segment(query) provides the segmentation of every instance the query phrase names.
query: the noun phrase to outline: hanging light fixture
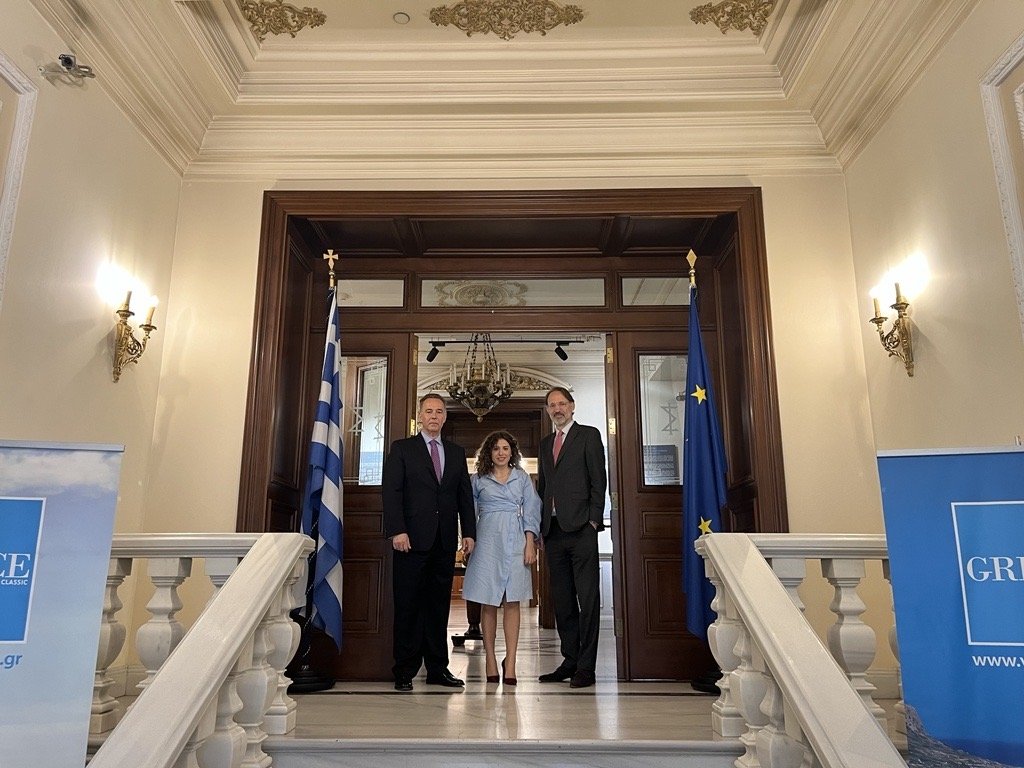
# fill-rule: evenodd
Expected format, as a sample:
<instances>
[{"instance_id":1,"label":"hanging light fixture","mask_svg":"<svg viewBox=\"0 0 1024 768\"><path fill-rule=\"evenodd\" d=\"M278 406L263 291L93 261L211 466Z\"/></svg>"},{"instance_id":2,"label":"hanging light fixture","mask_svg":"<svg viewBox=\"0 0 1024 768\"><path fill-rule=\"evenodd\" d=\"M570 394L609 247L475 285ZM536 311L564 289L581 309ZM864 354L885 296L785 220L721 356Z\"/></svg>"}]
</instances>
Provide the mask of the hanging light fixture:
<instances>
[{"instance_id":1,"label":"hanging light fixture","mask_svg":"<svg viewBox=\"0 0 1024 768\"><path fill-rule=\"evenodd\" d=\"M465 362L461 368L451 365L449 377L448 393L452 399L463 405L477 416L477 421L482 422L484 416L496 406L510 398L513 393L509 364L499 364L496 358L489 333L473 334L468 347Z\"/></svg>"}]
</instances>

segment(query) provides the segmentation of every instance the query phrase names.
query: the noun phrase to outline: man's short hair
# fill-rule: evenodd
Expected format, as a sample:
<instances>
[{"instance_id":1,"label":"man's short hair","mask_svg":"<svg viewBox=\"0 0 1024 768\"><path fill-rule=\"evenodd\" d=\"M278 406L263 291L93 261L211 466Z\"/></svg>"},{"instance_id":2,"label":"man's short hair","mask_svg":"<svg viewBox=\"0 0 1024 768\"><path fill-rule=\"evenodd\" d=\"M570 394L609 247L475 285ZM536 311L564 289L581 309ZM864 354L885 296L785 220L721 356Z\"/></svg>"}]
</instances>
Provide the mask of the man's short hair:
<instances>
[{"instance_id":1,"label":"man's short hair","mask_svg":"<svg viewBox=\"0 0 1024 768\"><path fill-rule=\"evenodd\" d=\"M557 392L562 394L569 402L574 403L574 398L568 389L560 386L550 388L545 397L545 403L547 404L551 394Z\"/></svg>"},{"instance_id":2,"label":"man's short hair","mask_svg":"<svg viewBox=\"0 0 1024 768\"><path fill-rule=\"evenodd\" d=\"M418 402L419 410L422 410L424 402L431 399L435 399L440 401L445 408L447 408L447 404L444 398L440 394L436 393L428 393L420 397Z\"/></svg>"}]
</instances>

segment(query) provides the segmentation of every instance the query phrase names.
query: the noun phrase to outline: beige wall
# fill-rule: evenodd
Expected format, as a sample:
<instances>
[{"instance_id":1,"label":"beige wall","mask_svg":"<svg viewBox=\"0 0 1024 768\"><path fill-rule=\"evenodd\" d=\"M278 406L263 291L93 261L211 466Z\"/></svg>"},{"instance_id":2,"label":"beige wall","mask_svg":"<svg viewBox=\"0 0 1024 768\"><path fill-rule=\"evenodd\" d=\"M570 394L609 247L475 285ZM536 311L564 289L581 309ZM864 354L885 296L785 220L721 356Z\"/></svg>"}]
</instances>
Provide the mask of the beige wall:
<instances>
[{"instance_id":1,"label":"beige wall","mask_svg":"<svg viewBox=\"0 0 1024 768\"><path fill-rule=\"evenodd\" d=\"M980 81L1024 28L1024 4L1007 0L982 1L847 173L859 312L863 319L870 315L869 289L891 268L916 251L930 264L931 282L913 301L916 367L913 379L907 377L901 364L885 357L872 326L861 323L873 420L878 449L1012 445L1015 436L1024 434L1024 399L1020 395L1024 372L1024 347L980 93Z\"/></svg>"},{"instance_id":2,"label":"beige wall","mask_svg":"<svg viewBox=\"0 0 1024 768\"><path fill-rule=\"evenodd\" d=\"M54 62L67 48L25 3L6 3L0 25L0 49L39 90L9 258L0 319L0 439L125 444L117 527L121 531L142 531L147 472L164 334L164 311L159 309L154 322L159 328L141 364L127 370L118 384L112 382L111 334L116 317L94 288L100 265L108 259L145 282L155 294L167 299L180 181L104 93L96 79L77 85L47 83L36 67Z\"/></svg>"}]
</instances>

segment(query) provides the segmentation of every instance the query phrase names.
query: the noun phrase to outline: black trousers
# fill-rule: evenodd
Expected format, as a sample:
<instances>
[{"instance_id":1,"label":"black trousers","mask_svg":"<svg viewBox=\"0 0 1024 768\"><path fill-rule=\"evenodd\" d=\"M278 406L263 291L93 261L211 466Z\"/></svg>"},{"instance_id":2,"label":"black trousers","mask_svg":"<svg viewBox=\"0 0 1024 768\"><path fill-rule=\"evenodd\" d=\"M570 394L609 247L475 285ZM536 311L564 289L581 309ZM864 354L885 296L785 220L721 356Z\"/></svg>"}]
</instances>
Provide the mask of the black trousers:
<instances>
[{"instance_id":1,"label":"black trousers","mask_svg":"<svg viewBox=\"0 0 1024 768\"><path fill-rule=\"evenodd\" d=\"M393 593L394 607L393 652L395 663L392 671L396 680L412 680L423 664L429 674L439 673L448 668L448 646L447 629L455 564L455 552L443 549L438 538L429 551L393 552Z\"/></svg>"},{"instance_id":2,"label":"black trousers","mask_svg":"<svg viewBox=\"0 0 1024 768\"><path fill-rule=\"evenodd\" d=\"M598 533L589 523L579 531L567 532L560 529L557 516L552 518L549 532L544 543L557 629L565 668L594 672L596 664L600 616Z\"/></svg>"}]
</instances>

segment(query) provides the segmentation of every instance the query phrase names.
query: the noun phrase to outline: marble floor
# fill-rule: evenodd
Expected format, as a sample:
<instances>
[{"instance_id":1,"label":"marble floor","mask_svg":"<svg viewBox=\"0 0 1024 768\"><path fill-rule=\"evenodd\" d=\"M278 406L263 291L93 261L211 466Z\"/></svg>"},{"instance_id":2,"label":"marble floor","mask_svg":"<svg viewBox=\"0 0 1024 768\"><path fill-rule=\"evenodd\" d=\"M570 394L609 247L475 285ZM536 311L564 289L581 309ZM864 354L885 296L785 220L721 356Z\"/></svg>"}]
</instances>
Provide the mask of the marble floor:
<instances>
[{"instance_id":1,"label":"marble floor","mask_svg":"<svg viewBox=\"0 0 1024 768\"><path fill-rule=\"evenodd\" d=\"M298 695L297 725L292 738L394 739L496 739L541 740L567 737L582 740L711 740L711 696L695 692L689 684L658 682L626 683L616 680L614 639L609 628L601 633L596 686L572 690L567 683L541 684L536 677L554 669L561 659L554 630L538 629L536 610L524 611L517 667L518 686L485 683L483 642L470 640L450 652L450 671L467 682L465 689L450 689L426 684L422 673L414 682L413 693L397 693L390 682L370 683L338 682L331 691ZM466 630L464 606L458 600L453 604L451 634L460 634ZM504 646L499 622L497 658L501 659Z\"/></svg>"}]
</instances>

